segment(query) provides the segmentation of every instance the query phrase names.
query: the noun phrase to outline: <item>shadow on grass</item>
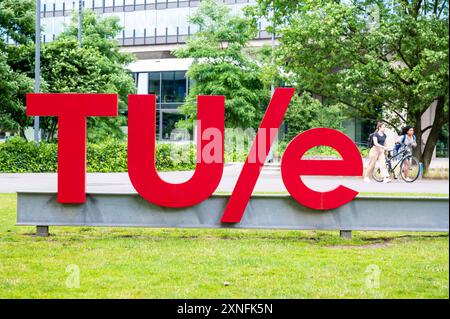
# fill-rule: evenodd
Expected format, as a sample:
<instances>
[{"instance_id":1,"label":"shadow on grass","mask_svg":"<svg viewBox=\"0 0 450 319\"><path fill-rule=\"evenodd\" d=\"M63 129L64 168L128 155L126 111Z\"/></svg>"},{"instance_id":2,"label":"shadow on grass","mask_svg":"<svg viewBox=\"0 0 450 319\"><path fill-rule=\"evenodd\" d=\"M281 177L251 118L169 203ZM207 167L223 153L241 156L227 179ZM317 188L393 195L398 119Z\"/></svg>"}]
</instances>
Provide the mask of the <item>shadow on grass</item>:
<instances>
[{"instance_id":1,"label":"shadow on grass","mask_svg":"<svg viewBox=\"0 0 450 319\"><path fill-rule=\"evenodd\" d=\"M86 242L110 240L138 240L143 241L192 240L203 240L207 241L222 240L251 241L255 240L313 244L320 247L351 248L362 247L375 248L386 247L395 242L401 243L442 238L449 238L448 233L415 233L393 232L355 231L352 239L348 239L340 238L338 231L304 231L282 230L256 230L234 229L173 229L157 228L153 229L143 228L106 228L84 227L54 227L54 231L50 228L50 237L40 237L35 235L35 233L22 233L22 235L32 237L35 239L53 242L68 242L79 241Z\"/></svg>"}]
</instances>

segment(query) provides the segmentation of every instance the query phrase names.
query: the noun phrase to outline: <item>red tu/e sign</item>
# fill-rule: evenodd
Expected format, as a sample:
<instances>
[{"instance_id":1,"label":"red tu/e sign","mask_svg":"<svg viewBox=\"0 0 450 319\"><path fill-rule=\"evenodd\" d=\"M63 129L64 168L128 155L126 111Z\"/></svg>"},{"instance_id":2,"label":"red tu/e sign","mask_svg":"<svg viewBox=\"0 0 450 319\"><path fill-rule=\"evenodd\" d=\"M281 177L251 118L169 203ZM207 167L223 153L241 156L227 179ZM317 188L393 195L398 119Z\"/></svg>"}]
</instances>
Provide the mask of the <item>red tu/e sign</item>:
<instances>
[{"instance_id":1,"label":"red tu/e sign","mask_svg":"<svg viewBox=\"0 0 450 319\"><path fill-rule=\"evenodd\" d=\"M167 183L160 178L155 167L156 125L156 104L155 95L129 95L128 172L131 182L138 193L149 202L159 206L178 208L196 205L210 197L219 185L222 176L224 164L224 126L225 98L221 96L199 96L198 101L197 162L195 173L189 181L179 184ZM332 191L320 192L312 190L303 183L301 176L310 175L353 176L361 176L363 171L362 159L356 145L344 133L328 128L316 128L301 133L290 142L283 156L281 164L281 172L284 184L293 198L301 204L316 210L329 210L342 206L355 198L358 192L341 185ZM118 116L118 97L114 94L27 94L27 116L57 116L59 121L58 134L58 203L85 203L86 163L86 116ZM234 190L227 205L221 220L222 223L239 223L242 217L267 156L295 90L291 88L280 88L275 90ZM302 160L303 153L316 146L330 146L341 154L342 160Z\"/></svg>"}]
</instances>

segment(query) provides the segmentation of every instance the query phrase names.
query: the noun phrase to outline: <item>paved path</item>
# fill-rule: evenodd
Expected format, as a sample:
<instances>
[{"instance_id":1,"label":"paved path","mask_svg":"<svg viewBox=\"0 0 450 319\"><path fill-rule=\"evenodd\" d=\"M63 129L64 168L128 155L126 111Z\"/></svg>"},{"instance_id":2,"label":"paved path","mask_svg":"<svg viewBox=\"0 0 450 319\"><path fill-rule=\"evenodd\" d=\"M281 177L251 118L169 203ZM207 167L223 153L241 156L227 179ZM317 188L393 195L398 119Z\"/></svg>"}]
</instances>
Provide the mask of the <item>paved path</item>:
<instances>
[{"instance_id":1,"label":"paved path","mask_svg":"<svg viewBox=\"0 0 450 319\"><path fill-rule=\"evenodd\" d=\"M449 194L449 187L448 180L419 180L411 184L406 183L400 180L387 184L383 184L374 182L367 184L363 182L361 178L329 177L304 177L303 179L308 186L315 190L324 191L334 189L340 183L345 186L352 188L360 192L390 192L394 193L398 192L415 193L440 193ZM0 174L0 193L14 193L18 191L56 191L56 184L57 179L55 173L23 173L21 174ZM130 181L127 173L91 173L87 175L87 192L136 193ZM280 171L275 169L264 169L262 172L255 188L255 192L287 192L280 175ZM243 165L237 164L225 167L223 178L216 192L231 192L234 188L237 179ZM191 177L193 172L166 172L160 174L162 178L170 182L181 182L187 180Z\"/></svg>"}]
</instances>

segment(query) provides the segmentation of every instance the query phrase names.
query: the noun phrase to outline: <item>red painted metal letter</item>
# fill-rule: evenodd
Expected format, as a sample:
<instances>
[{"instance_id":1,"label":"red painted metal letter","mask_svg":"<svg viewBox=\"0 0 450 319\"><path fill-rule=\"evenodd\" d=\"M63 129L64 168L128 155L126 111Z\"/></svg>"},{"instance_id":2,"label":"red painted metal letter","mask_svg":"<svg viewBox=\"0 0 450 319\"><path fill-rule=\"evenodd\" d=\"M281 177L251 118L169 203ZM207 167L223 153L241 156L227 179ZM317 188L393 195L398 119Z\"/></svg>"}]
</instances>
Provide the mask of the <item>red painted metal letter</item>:
<instances>
[{"instance_id":1,"label":"red painted metal letter","mask_svg":"<svg viewBox=\"0 0 450 319\"><path fill-rule=\"evenodd\" d=\"M170 207L184 207L196 205L211 196L219 184L223 173L223 159L225 98L221 96L198 96L198 120L202 124L198 126L197 151L197 164L195 173L189 181L179 184L167 183L160 178L155 167L155 149L156 139L155 135L156 109L155 95L129 95L129 126L128 149L128 171L130 179L134 187L141 196L150 202L159 206ZM214 144L221 154L215 154L206 159L204 154L210 154L211 144Z\"/></svg>"},{"instance_id":2,"label":"red painted metal letter","mask_svg":"<svg viewBox=\"0 0 450 319\"><path fill-rule=\"evenodd\" d=\"M28 116L58 116L58 202L63 203L85 203L86 162L86 117L91 116L117 116L118 110L118 98L116 94L33 94L29 93L26 97L27 108L26 112Z\"/></svg>"},{"instance_id":3,"label":"red painted metal letter","mask_svg":"<svg viewBox=\"0 0 450 319\"><path fill-rule=\"evenodd\" d=\"M227 223L239 223L243 215L256 183L272 144L275 139L276 134L282 122L285 113L294 93L295 89L291 88L277 88L270 102L257 134L231 197L227 205L223 216L220 222Z\"/></svg>"},{"instance_id":4,"label":"red painted metal letter","mask_svg":"<svg viewBox=\"0 0 450 319\"><path fill-rule=\"evenodd\" d=\"M341 185L332 191L324 192L313 191L302 182L301 175L308 175L351 176L362 176L363 170L363 165L361 156L354 142L344 134L336 130L325 128L311 129L300 134L289 144L283 156L281 166L281 170L283 181L287 189L294 199L303 205L316 210L327 210L339 207L349 202L359 193ZM328 146L334 148L340 153L342 160L302 160L303 153L316 146Z\"/></svg>"}]
</instances>

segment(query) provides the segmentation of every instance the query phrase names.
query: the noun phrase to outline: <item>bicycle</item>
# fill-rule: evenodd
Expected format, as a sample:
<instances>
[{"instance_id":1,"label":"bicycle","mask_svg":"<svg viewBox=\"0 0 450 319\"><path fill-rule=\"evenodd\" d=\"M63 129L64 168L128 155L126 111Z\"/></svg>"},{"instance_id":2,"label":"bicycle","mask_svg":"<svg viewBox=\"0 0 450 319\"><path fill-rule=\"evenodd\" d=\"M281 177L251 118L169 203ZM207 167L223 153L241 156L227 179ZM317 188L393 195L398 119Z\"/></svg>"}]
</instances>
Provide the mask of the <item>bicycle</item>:
<instances>
[{"instance_id":1,"label":"bicycle","mask_svg":"<svg viewBox=\"0 0 450 319\"><path fill-rule=\"evenodd\" d=\"M389 151L386 160L386 167L390 177L397 179L401 176L401 177L405 182L410 183L416 181L420 174L420 165L419 160L415 157L411 155L410 151L406 147L403 150L394 155L390 155ZM384 178L385 177L381 174L381 170L378 166L373 173L373 179L378 182L383 182Z\"/></svg>"}]
</instances>

